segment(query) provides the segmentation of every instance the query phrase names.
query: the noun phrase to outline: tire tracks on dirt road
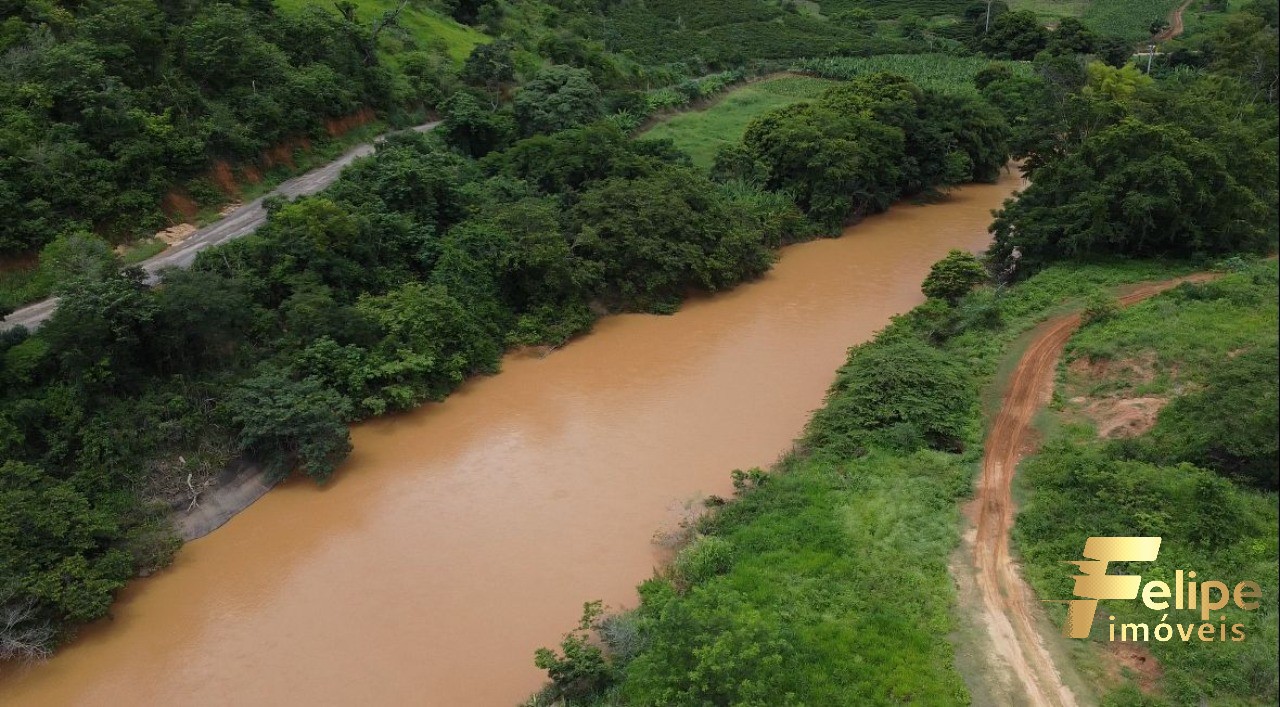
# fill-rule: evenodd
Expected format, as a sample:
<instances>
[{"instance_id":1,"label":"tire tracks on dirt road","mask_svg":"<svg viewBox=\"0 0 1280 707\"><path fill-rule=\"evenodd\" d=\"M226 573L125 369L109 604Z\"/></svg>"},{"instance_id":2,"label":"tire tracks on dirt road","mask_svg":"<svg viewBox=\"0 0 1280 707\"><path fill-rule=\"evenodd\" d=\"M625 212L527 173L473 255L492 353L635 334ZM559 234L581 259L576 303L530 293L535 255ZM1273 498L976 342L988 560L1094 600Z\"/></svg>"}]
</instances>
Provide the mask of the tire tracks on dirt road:
<instances>
[{"instance_id":1,"label":"tire tracks on dirt road","mask_svg":"<svg viewBox=\"0 0 1280 707\"><path fill-rule=\"evenodd\" d=\"M1017 695L1017 703L1048 707L1075 707L1078 697L1068 688L1040 631L1046 625L1037 598L1023 579L1010 553L1009 540L1016 513L1012 497L1012 480L1019 461L1034 449L1037 437L1032 420L1051 400L1058 361L1070 337L1082 323L1079 313L1054 318L1040 326L1011 376L1003 396L1001 406L985 442L981 475L971 517L975 527L965 534L966 551L973 565L956 571L974 573L972 577L957 578L961 592L975 592L976 596L961 598L981 612L981 623L989 640L988 667L1011 673L1016 685L1009 686ZM1204 282L1218 276L1205 273L1141 285L1118 298L1120 306L1128 306L1186 282Z\"/></svg>"}]
</instances>

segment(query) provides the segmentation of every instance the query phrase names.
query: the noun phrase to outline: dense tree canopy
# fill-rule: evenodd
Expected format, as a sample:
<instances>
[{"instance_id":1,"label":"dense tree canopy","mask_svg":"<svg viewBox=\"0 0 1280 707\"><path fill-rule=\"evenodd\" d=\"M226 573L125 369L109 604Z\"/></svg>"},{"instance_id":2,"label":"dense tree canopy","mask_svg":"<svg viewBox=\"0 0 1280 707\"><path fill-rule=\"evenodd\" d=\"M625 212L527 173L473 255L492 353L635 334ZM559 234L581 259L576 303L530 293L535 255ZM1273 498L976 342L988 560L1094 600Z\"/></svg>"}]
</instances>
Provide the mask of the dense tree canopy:
<instances>
[{"instance_id":1,"label":"dense tree canopy","mask_svg":"<svg viewBox=\"0 0 1280 707\"><path fill-rule=\"evenodd\" d=\"M817 102L796 104L756 119L748 128L743 140L747 155L767 170L766 186L788 191L812 218L829 227L837 227L848 219L883 210L902 195L929 195L969 180L994 180L1007 159L1007 129L1000 114L972 98L921 90L903 77L883 73L864 76L829 90Z\"/></svg>"},{"instance_id":2,"label":"dense tree canopy","mask_svg":"<svg viewBox=\"0 0 1280 707\"><path fill-rule=\"evenodd\" d=\"M536 77L521 88L514 100L514 109L517 122L522 133L526 135L555 132L594 121L602 115L602 98L588 71L565 66L551 66L538 73Z\"/></svg>"},{"instance_id":3,"label":"dense tree canopy","mask_svg":"<svg viewBox=\"0 0 1280 707\"><path fill-rule=\"evenodd\" d=\"M1039 18L1031 11L1020 10L1004 13L992 20L991 29L980 36L979 45L983 52L993 57L1007 59L1030 60L1049 44L1049 33L1042 25Z\"/></svg>"},{"instance_id":4,"label":"dense tree canopy","mask_svg":"<svg viewBox=\"0 0 1280 707\"><path fill-rule=\"evenodd\" d=\"M267 149L291 137L324 135L324 119L348 115L364 107L387 108L395 102L420 100L393 87L392 70L368 59L369 26L316 5L299 13L277 14L270 3L191 2L173 6L142 0L67 4L25 3L3 13L6 20L0 51L7 57L0 78L0 176L0 207L7 215L0 227L0 254L36 249L60 234L90 229L128 233L162 224L159 203L164 192L204 172L214 158L253 162Z\"/></svg>"}]
</instances>

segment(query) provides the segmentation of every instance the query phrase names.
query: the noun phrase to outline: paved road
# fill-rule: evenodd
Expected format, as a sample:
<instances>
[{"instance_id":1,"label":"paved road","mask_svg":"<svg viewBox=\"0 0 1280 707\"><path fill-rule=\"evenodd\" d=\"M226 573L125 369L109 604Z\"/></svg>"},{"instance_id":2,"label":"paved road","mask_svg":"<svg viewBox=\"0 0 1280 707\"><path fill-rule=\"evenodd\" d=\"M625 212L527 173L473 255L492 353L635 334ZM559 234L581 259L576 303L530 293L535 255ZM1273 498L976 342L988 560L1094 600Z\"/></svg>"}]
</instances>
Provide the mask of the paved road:
<instances>
[{"instance_id":1,"label":"paved road","mask_svg":"<svg viewBox=\"0 0 1280 707\"><path fill-rule=\"evenodd\" d=\"M376 142L356 146L331 163L284 182L271 192L236 209L223 218L200 229L182 242L141 263L151 285L159 281L159 273L164 269L174 267L185 268L191 266L200 251L252 233L265 222L266 212L263 206L264 199L270 196L285 196L291 198L317 193L334 182L344 168L357 159L372 153ZM57 305L57 298L51 298L19 308L0 323L0 332L20 325L33 329L52 315ZM428 132L440 123L433 122L411 128L417 132Z\"/></svg>"}]
</instances>

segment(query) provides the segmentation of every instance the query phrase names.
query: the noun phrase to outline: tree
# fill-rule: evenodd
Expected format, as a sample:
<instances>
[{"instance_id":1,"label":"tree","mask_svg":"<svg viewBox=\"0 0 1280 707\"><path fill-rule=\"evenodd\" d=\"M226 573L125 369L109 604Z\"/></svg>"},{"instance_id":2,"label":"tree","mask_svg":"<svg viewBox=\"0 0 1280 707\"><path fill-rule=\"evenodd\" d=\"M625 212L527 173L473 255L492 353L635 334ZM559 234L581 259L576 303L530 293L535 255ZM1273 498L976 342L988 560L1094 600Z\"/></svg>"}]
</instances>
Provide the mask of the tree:
<instances>
[{"instance_id":1,"label":"tree","mask_svg":"<svg viewBox=\"0 0 1280 707\"><path fill-rule=\"evenodd\" d=\"M1119 68L1128 64L1132 57L1133 51L1131 43L1121 37L1113 35L1105 35L1097 38L1095 45L1094 53L1100 60L1113 67Z\"/></svg>"},{"instance_id":2,"label":"tree","mask_svg":"<svg viewBox=\"0 0 1280 707\"><path fill-rule=\"evenodd\" d=\"M488 7L494 4L491 0L444 0L443 4L447 12L457 21L467 25L476 24Z\"/></svg>"},{"instance_id":3,"label":"tree","mask_svg":"<svg viewBox=\"0 0 1280 707\"><path fill-rule=\"evenodd\" d=\"M553 698L561 700L576 700L600 693L617 679L617 675L600 647L590 642L590 634L597 628L603 609L600 601L584 603L583 613L577 628L564 636L559 653L545 647L537 649L535 656L535 666L546 671L552 682Z\"/></svg>"},{"instance_id":4,"label":"tree","mask_svg":"<svg viewBox=\"0 0 1280 707\"><path fill-rule=\"evenodd\" d=\"M272 474L282 478L298 468L319 483L326 482L352 448L346 423L353 411L350 402L339 394L322 386L316 379L292 380L282 372L268 369L254 378L246 380L230 393L223 404L227 417L237 430L236 441L239 451L262 464Z\"/></svg>"},{"instance_id":5,"label":"tree","mask_svg":"<svg viewBox=\"0 0 1280 707\"><path fill-rule=\"evenodd\" d=\"M1264 250L1268 241L1266 222L1267 207L1250 188L1239 183L1229 166L1230 159L1177 125L1148 124L1130 118L1085 139L1079 149L1040 168L1030 186L998 213L992 228L996 236L991 253L998 259L1006 258L1016 246L1022 251L1023 274L1053 260L1110 254L1143 257L1223 253Z\"/></svg>"},{"instance_id":6,"label":"tree","mask_svg":"<svg viewBox=\"0 0 1280 707\"><path fill-rule=\"evenodd\" d=\"M993 20L990 31L980 36L978 44L981 51L992 57L1019 60L1030 60L1047 46L1049 35L1034 12L1020 10L1002 14Z\"/></svg>"},{"instance_id":7,"label":"tree","mask_svg":"<svg viewBox=\"0 0 1280 707\"><path fill-rule=\"evenodd\" d=\"M505 145L515 134L515 124L509 114L484 108L476 98L466 91L458 91L442 103L443 120L440 129L443 140L470 156L479 158Z\"/></svg>"},{"instance_id":8,"label":"tree","mask_svg":"<svg viewBox=\"0 0 1280 707\"><path fill-rule=\"evenodd\" d=\"M493 91L515 80L515 67L511 43L505 39L492 42L478 44L467 57L461 72L461 78L465 83Z\"/></svg>"},{"instance_id":9,"label":"tree","mask_svg":"<svg viewBox=\"0 0 1280 707\"><path fill-rule=\"evenodd\" d=\"M954 304L975 287L989 279L986 270L978 259L973 255L964 251L953 249L944 258L933 265L929 274L923 282L922 289L926 297L941 299Z\"/></svg>"},{"instance_id":10,"label":"tree","mask_svg":"<svg viewBox=\"0 0 1280 707\"><path fill-rule=\"evenodd\" d=\"M1251 11L1233 14L1213 33L1212 41L1213 69L1237 77L1245 81L1267 101L1275 105L1280 98L1280 50L1277 45L1277 30L1273 19L1269 24L1263 15ZM1270 16L1274 18L1274 8Z\"/></svg>"},{"instance_id":11,"label":"tree","mask_svg":"<svg viewBox=\"0 0 1280 707\"><path fill-rule=\"evenodd\" d=\"M132 575L133 567L128 555L110 545L121 536L117 517L106 504L93 502L82 490L41 468L23 462L7 460L0 464L0 505L6 512L0 515L0 615L0 654L37 654L51 647L46 625L52 619L91 620L104 616L115 592Z\"/></svg>"},{"instance_id":12,"label":"tree","mask_svg":"<svg viewBox=\"0 0 1280 707\"><path fill-rule=\"evenodd\" d=\"M802 103L783 108L756 119L748 127L743 142L754 157L767 167L769 175L766 185L769 189L790 191L801 208L814 220L831 229L839 227L849 219L886 209L899 195L905 146L903 130L879 122L863 114L830 108L820 104Z\"/></svg>"},{"instance_id":13,"label":"tree","mask_svg":"<svg viewBox=\"0 0 1280 707\"><path fill-rule=\"evenodd\" d=\"M1066 17L1061 20L1057 28L1051 33L1047 46L1047 51L1056 54L1092 54L1098 49L1099 39L1096 34L1078 19L1073 17Z\"/></svg>"},{"instance_id":14,"label":"tree","mask_svg":"<svg viewBox=\"0 0 1280 707\"><path fill-rule=\"evenodd\" d=\"M367 365L367 385L372 394L382 398L391 409L406 409L426 401L443 399L473 373L496 371L501 351L501 344L491 320L484 316L485 301L477 301L474 308L464 306L441 280L448 280L451 268L445 268L428 284L410 282L382 295L361 297L356 309L378 327L382 339L372 347ZM491 283L473 282L470 288L473 294ZM485 274L485 279L490 280L493 274ZM486 299L492 293L481 292Z\"/></svg>"},{"instance_id":15,"label":"tree","mask_svg":"<svg viewBox=\"0 0 1280 707\"><path fill-rule=\"evenodd\" d=\"M994 82L1009 79L1014 76L1012 70L1004 64L992 63L982 69L975 74L973 81L975 87L981 91Z\"/></svg>"},{"instance_id":16,"label":"tree","mask_svg":"<svg viewBox=\"0 0 1280 707\"><path fill-rule=\"evenodd\" d=\"M716 152L711 173L713 179L723 182L730 181L739 181L758 186L763 184L767 178L768 174L767 168L741 143L733 143L721 147Z\"/></svg>"},{"instance_id":17,"label":"tree","mask_svg":"<svg viewBox=\"0 0 1280 707\"><path fill-rule=\"evenodd\" d=\"M600 298L616 306L669 312L691 286L714 290L763 274L772 261L759 232L746 229L729 211L711 182L690 168L670 167L637 179L610 178L585 191L571 214L574 232L572 249L600 269Z\"/></svg>"},{"instance_id":18,"label":"tree","mask_svg":"<svg viewBox=\"0 0 1280 707\"><path fill-rule=\"evenodd\" d=\"M82 231L59 236L41 250L39 264L41 276L57 288L65 288L83 280L99 281L113 275L120 264L110 245L97 236Z\"/></svg>"},{"instance_id":19,"label":"tree","mask_svg":"<svg viewBox=\"0 0 1280 707\"><path fill-rule=\"evenodd\" d=\"M912 336L886 338L855 348L829 391L827 406L817 412L810 427L811 442L817 446L850 453L869 444L884 443L885 439L920 438L933 448L955 450L963 447L970 414L976 399L970 374L962 362ZM912 434L904 434L903 426L908 426Z\"/></svg>"},{"instance_id":20,"label":"tree","mask_svg":"<svg viewBox=\"0 0 1280 707\"><path fill-rule=\"evenodd\" d=\"M522 134L552 133L594 121L602 116L602 99L600 91L592 81L588 71L560 65L553 65L541 71L517 93L514 99L514 109L517 122Z\"/></svg>"},{"instance_id":21,"label":"tree","mask_svg":"<svg viewBox=\"0 0 1280 707\"><path fill-rule=\"evenodd\" d=\"M63 292L54 315L41 327L40 338L46 341L64 376L93 387L123 387L135 382L147 364L144 352L152 335L156 306L155 301L145 284L143 271L131 268L100 280L80 280Z\"/></svg>"}]
</instances>

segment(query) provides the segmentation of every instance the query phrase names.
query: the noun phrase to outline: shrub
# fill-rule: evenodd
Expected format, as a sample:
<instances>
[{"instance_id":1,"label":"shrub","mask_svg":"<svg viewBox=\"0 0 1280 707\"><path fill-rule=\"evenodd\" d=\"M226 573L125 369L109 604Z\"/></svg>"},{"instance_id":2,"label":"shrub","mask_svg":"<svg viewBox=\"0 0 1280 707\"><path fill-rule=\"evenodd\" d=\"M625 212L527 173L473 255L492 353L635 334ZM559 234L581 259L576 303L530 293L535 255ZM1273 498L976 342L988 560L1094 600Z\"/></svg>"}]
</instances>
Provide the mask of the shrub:
<instances>
[{"instance_id":1,"label":"shrub","mask_svg":"<svg viewBox=\"0 0 1280 707\"><path fill-rule=\"evenodd\" d=\"M973 255L964 251L952 249L944 258L933 265L928 276L923 281L922 290L927 297L942 299L953 304L975 287L987 280L987 273L981 262Z\"/></svg>"},{"instance_id":2,"label":"shrub","mask_svg":"<svg viewBox=\"0 0 1280 707\"><path fill-rule=\"evenodd\" d=\"M815 415L808 431L809 442L847 453L875 440L873 433L905 423L915 427L931 447L942 449L962 449L970 415L977 398L969 374L961 363L939 350L910 335L898 335L855 348L828 393L827 405ZM902 429L896 427L891 436L901 437Z\"/></svg>"}]
</instances>

